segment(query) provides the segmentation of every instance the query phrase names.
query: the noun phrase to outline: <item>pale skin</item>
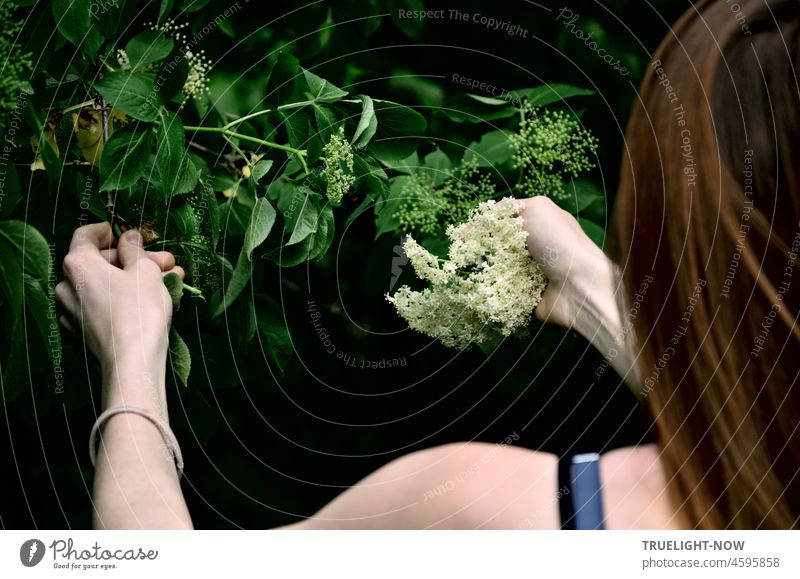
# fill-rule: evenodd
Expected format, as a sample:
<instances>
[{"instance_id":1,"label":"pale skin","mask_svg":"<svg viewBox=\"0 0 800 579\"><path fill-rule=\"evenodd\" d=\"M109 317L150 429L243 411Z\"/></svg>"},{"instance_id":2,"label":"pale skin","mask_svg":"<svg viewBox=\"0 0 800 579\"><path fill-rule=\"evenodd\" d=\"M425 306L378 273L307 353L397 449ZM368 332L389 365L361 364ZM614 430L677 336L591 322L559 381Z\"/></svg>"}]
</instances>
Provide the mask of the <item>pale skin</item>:
<instances>
[{"instance_id":1,"label":"pale skin","mask_svg":"<svg viewBox=\"0 0 800 579\"><path fill-rule=\"evenodd\" d=\"M463 442L417 451L392 461L341 494L312 517L287 527L294 529L408 529L441 528L557 529L559 525L557 494L557 456L507 445ZM87 346L100 362L103 374L102 409L125 403L142 407L167 418L165 379L171 301L160 277L169 271L184 276L171 254L145 252L135 231L124 234L117 244L107 223L78 228L64 263L65 280L56 287L57 298L71 316L61 322L81 329ZM574 218L544 197L524 201L529 250L545 267L550 283L535 313L540 320L577 330L605 355L615 347L610 363L634 391L638 386L633 353L620 345L620 321L615 299L616 279L611 262L583 233ZM118 414L105 423L97 459L93 493L95 528L140 529L190 529L192 524L173 462L165 456L163 440L157 428L147 419L134 414ZM666 529L683 527L667 495L665 477L655 446L646 445L615 450L601 455L600 467L606 525L610 529Z\"/></svg>"}]
</instances>

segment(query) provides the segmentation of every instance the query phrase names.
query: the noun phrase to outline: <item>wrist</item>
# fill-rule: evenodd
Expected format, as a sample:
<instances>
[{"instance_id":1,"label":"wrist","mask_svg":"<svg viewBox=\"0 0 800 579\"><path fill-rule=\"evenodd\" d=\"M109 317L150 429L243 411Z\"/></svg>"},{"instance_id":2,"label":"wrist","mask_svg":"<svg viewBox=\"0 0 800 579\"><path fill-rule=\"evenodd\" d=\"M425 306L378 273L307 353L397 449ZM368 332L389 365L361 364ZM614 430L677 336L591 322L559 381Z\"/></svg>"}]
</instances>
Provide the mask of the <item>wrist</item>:
<instances>
[{"instance_id":1,"label":"wrist","mask_svg":"<svg viewBox=\"0 0 800 579\"><path fill-rule=\"evenodd\" d=\"M116 347L116 354L101 362L103 378L103 398L102 403L104 408L126 404L142 407L166 418L166 395L165 378L168 341L152 339L144 342L140 341L135 347Z\"/></svg>"},{"instance_id":2,"label":"wrist","mask_svg":"<svg viewBox=\"0 0 800 579\"><path fill-rule=\"evenodd\" d=\"M598 252L587 257L587 262L580 275L574 276L573 283L577 286L571 294L574 300L573 306L575 313L573 326L575 330L602 350L601 346L612 347L621 330L621 324L616 299L617 278L614 272L614 266L604 253Z\"/></svg>"}]
</instances>

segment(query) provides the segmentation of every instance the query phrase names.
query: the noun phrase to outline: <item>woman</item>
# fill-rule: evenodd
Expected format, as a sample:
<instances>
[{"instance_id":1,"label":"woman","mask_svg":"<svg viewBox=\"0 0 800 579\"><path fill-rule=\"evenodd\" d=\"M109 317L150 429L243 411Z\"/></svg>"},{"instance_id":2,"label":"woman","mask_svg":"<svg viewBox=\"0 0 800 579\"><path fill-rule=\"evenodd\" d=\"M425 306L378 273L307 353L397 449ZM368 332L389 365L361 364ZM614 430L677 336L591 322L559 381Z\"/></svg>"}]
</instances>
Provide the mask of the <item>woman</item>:
<instances>
[{"instance_id":1,"label":"woman","mask_svg":"<svg viewBox=\"0 0 800 579\"><path fill-rule=\"evenodd\" d=\"M800 14L796 0L743 0L733 12L729 3L705 1L691 7L661 44L644 79L628 127L621 179L612 226L615 265L584 235L575 220L544 197L527 200L525 214L531 254L546 263L550 284L535 314L541 320L576 329L592 342L652 411L658 442L568 461L521 448L474 443L452 444L417 452L391 462L336 498L316 515L292 528L689 528L796 528L800 514L800 409L797 311L800 280L794 280L800 237L800 170L793 155L800 149L800 89L796 67L800 59ZM183 273L168 253L146 253L136 232L125 233L116 246L107 223L79 228L64 262L65 280L56 289L60 301L82 325L87 344L103 364L104 409L124 404L144 409L139 415L125 410L104 420L94 482L95 526L107 528L190 528L192 524L180 488L165 406L164 377L171 304L160 278L164 271Z\"/></svg>"}]
</instances>

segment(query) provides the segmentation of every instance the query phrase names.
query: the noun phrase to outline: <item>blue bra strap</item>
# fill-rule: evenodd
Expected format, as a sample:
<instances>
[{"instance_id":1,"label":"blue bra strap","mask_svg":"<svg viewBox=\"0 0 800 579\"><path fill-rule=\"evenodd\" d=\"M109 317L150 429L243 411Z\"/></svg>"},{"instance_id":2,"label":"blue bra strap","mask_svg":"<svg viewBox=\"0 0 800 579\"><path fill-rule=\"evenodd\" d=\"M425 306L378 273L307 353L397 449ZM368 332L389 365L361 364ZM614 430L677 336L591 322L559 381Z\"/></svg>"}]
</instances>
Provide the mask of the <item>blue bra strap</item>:
<instances>
[{"instance_id":1,"label":"blue bra strap","mask_svg":"<svg viewBox=\"0 0 800 579\"><path fill-rule=\"evenodd\" d=\"M595 453L573 455L571 463L570 476L571 481L575 528L579 530L600 530L605 529L599 468L599 455Z\"/></svg>"}]
</instances>

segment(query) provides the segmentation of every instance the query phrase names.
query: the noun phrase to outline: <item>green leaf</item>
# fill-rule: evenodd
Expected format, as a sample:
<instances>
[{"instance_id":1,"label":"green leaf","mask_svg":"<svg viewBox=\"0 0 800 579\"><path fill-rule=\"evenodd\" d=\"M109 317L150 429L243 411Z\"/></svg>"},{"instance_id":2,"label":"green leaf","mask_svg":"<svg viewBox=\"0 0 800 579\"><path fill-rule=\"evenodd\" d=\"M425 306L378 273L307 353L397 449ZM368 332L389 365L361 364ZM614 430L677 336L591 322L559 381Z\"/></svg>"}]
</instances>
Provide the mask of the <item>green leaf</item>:
<instances>
[{"instance_id":1,"label":"green leaf","mask_svg":"<svg viewBox=\"0 0 800 579\"><path fill-rule=\"evenodd\" d=\"M114 71L106 74L94 84L94 89L98 91L110 105L124 112L133 118L144 121L153 121L157 119L162 102L160 91L155 88L155 75L151 73L128 72L122 71Z\"/></svg>"},{"instance_id":2,"label":"green leaf","mask_svg":"<svg viewBox=\"0 0 800 579\"><path fill-rule=\"evenodd\" d=\"M191 370L191 354L188 347L176 330L172 328L169 335L169 355L173 372L180 384L184 387L188 385L188 381Z\"/></svg>"},{"instance_id":3,"label":"green leaf","mask_svg":"<svg viewBox=\"0 0 800 579\"><path fill-rule=\"evenodd\" d=\"M179 275L173 272L163 275L163 281L170 295L172 302L173 311L178 311L180 307L183 290L183 283Z\"/></svg>"},{"instance_id":4,"label":"green leaf","mask_svg":"<svg viewBox=\"0 0 800 579\"><path fill-rule=\"evenodd\" d=\"M356 129L351 140L352 147L361 148L365 147L376 133L378 124L373 101L368 95L358 95L362 102L362 112Z\"/></svg>"},{"instance_id":5,"label":"green leaf","mask_svg":"<svg viewBox=\"0 0 800 579\"><path fill-rule=\"evenodd\" d=\"M22 300L23 273L14 246L8 242L5 238L0 238L0 295L5 297L6 301L5 309L12 312L12 317L19 317Z\"/></svg>"},{"instance_id":6,"label":"green leaf","mask_svg":"<svg viewBox=\"0 0 800 579\"><path fill-rule=\"evenodd\" d=\"M448 156L438 148L425 157L423 166L419 168L419 173L424 173L430 175L433 179L433 185L438 186L445 182L450 174L449 172L452 168L452 164Z\"/></svg>"},{"instance_id":7,"label":"green leaf","mask_svg":"<svg viewBox=\"0 0 800 579\"><path fill-rule=\"evenodd\" d=\"M424 117L417 112L407 107L392 102L374 99L374 107L378 122L378 126L375 136L369 145L368 149L377 159L386 164L395 163L406 158L416 150L426 130L426 122Z\"/></svg>"},{"instance_id":8,"label":"green leaf","mask_svg":"<svg viewBox=\"0 0 800 579\"><path fill-rule=\"evenodd\" d=\"M145 172L150 153L152 132L150 126L137 123L132 123L114 132L114 133L106 144L101 155L100 170L100 191L128 188L138 181Z\"/></svg>"},{"instance_id":9,"label":"green leaf","mask_svg":"<svg viewBox=\"0 0 800 579\"><path fill-rule=\"evenodd\" d=\"M54 372L60 369L62 361L62 345L58 322L54 314L52 293L46 290L47 285L45 281L40 281L29 275L23 273L24 293L24 298L27 309L37 327L41 339L48 354Z\"/></svg>"},{"instance_id":10,"label":"green leaf","mask_svg":"<svg viewBox=\"0 0 800 579\"><path fill-rule=\"evenodd\" d=\"M440 112L454 122L467 122L474 123L491 122L501 119L512 117L518 113L518 108L507 100L468 94L459 94L449 101L445 107Z\"/></svg>"},{"instance_id":11,"label":"green leaf","mask_svg":"<svg viewBox=\"0 0 800 579\"><path fill-rule=\"evenodd\" d=\"M131 67L135 69L160 61L167 57L172 51L174 44L173 39L165 37L161 32L155 31L145 31L131 39L127 44L125 50L129 59Z\"/></svg>"},{"instance_id":12,"label":"green leaf","mask_svg":"<svg viewBox=\"0 0 800 579\"><path fill-rule=\"evenodd\" d=\"M594 91L580 88L570 85L553 83L534 88L522 89L514 91L511 94L520 99L526 99L532 106L546 106L551 104L558 103L569 98L595 95Z\"/></svg>"},{"instance_id":13,"label":"green leaf","mask_svg":"<svg viewBox=\"0 0 800 579\"><path fill-rule=\"evenodd\" d=\"M280 52L277 57L271 69L266 88L266 104L271 107L276 107L303 98L303 91L297 89L298 82L302 77L299 62L294 56L285 52Z\"/></svg>"},{"instance_id":14,"label":"green leaf","mask_svg":"<svg viewBox=\"0 0 800 579\"><path fill-rule=\"evenodd\" d=\"M495 167L511 160L513 153L513 149L509 140L509 133L501 130L497 130L484 134L479 142L473 142L468 148L464 156L465 160L476 159L478 167Z\"/></svg>"},{"instance_id":15,"label":"green leaf","mask_svg":"<svg viewBox=\"0 0 800 579\"><path fill-rule=\"evenodd\" d=\"M91 27L91 20L90 7L92 4L91 0L53 0L52 5L53 15L55 19L57 27L62 36L74 45L79 47L88 34Z\"/></svg>"},{"instance_id":16,"label":"green leaf","mask_svg":"<svg viewBox=\"0 0 800 579\"><path fill-rule=\"evenodd\" d=\"M310 92L310 99L317 103L330 103L338 101L347 96L347 92L335 86L326 80L305 69L302 69L303 74L306 81Z\"/></svg>"},{"instance_id":17,"label":"green leaf","mask_svg":"<svg viewBox=\"0 0 800 579\"><path fill-rule=\"evenodd\" d=\"M13 212L21 196L21 186L16 169L13 166L9 166L3 173L0 173L0 219L8 218Z\"/></svg>"},{"instance_id":18,"label":"green leaf","mask_svg":"<svg viewBox=\"0 0 800 579\"><path fill-rule=\"evenodd\" d=\"M327 107L314 103L313 107L318 130L317 132L320 139L325 142L328 142L337 122L336 115Z\"/></svg>"},{"instance_id":19,"label":"green leaf","mask_svg":"<svg viewBox=\"0 0 800 579\"><path fill-rule=\"evenodd\" d=\"M401 225L395 214L404 202L404 189L410 178L409 176L400 176L391 180L389 194L386 200L377 200L375 205L376 221L376 239L384 234L396 231Z\"/></svg>"},{"instance_id":20,"label":"green leaf","mask_svg":"<svg viewBox=\"0 0 800 579\"><path fill-rule=\"evenodd\" d=\"M181 94L189 73L190 69L189 65L182 53L176 49L171 53L170 57L166 59L161 63L156 77L160 90L161 101L167 102Z\"/></svg>"},{"instance_id":21,"label":"green leaf","mask_svg":"<svg viewBox=\"0 0 800 579\"><path fill-rule=\"evenodd\" d=\"M320 258L325 254L333 242L335 230L335 220L331 204L326 204L320 212L317 225L314 232L311 237L313 242L309 250L308 261Z\"/></svg>"},{"instance_id":22,"label":"green leaf","mask_svg":"<svg viewBox=\"0 0 800 579\"><path fill-rule=\"evenodd\" d=\"M158 21L159 23L163 22L170 13L172 9L174 4L174 0L161 0L159 11Z\"/></svg>"},{"instance_id":23,"label":"green leaf","mask_svg":"<svg viewBox=\"0 0 800 579\"><path fill-rule=\"evenodd\" d=\"M289 240L286 245L298 243L308 237L316 228L318 211L312 198L312 190L304 185L296 186L290 183L282 181L273 182L274 189L282 189L277 205L285 220L284 232L289 235Z\"/></svg>"},{"instance_id":24,"label":"green leaf","mask_svg":"<svg viewBox=\"0 0 800 579\"><path fill-rule=\"evenodd\" d=\"M603 248L606 235L605 231L602 227L591 221L583 217L578 217L577 220L583 230L586 234L598 247Z\"/></svg>"},{"instance_id":25,"label":"green leaf","mask_svg":"<svg viewBox=\"0 0 800 579\"><path fill-rule=\"evenodd\" d=\"M258 198L255 202L248 227L245 234L243 250L248 260L252 260L252 253L256 247L265 241L273 226L276 218L276 211L266 198Z\"/></svg>"},{"instance_id":26,"label":"green leaf","mask_svg":"<svg viewBox=\"0 0 800 579\"><path fill-rule=\"evenodd\" d=\"M245 235L244 243L231 277L228 283L222 300L211 316L216 318L231 305L241 293L246 286L252 274L252 266L251 262L253 250L266 240L274 224L276 217L276 211L266 198L258 198L255 203Z\"/></svg>"},{"instance_id":27,"label":"green leaf","mask_svg":"<svg viewBox=\"0 0 800 579\"><path fill-rule=\"evenodd\" d=\"M268 173L273 164L272 160L265 159L257 162L253 167L251 171L251 178L254 183L258 183L262 177Z\"/></svg>"},{"instance_id":28,"label":"green leaf","mask_svg":"<svg viewBox=\"0 0 800 579\"><path fill-rule=\"evenodd\" d=\"M22 221L14 220L0 222L0 235L8 241L22 258L22 267L24 271L29 273L45 283L50 279L51 255L49 243L36 228Z\"/></svg>"},{"instance_id":29,"label":"green leaf","mask_svg":"<svg viewBox=\"0 0 800 579\"><path fill-rule=\"evenodd\" d=\"M284 373L287 363L294 353L294 349L290 333L286 324L283 313L278 304L267 295L256 295L254 303L258 330L261 345L263 350L278 369L280 376Z\"/></svg>"},{"instance_id":30,"label":"green leaf","mask_svg":"<svg viewBox=\"0 0 800 579\"><path fill-rule=\"evenodd\" d=\"M400 10L421 12L425 10L425 5L423 0L390 0L389 7L389 11L393 22L404 34L413 39L418 39L422 35L424 24L424 20L416 18L408 18L400 17Z\"/></svg>"},{"instance_id":31,"label":"green leaf","mask_svg":"<svg viewBox=\"0 0 800 579\"><path fill-rule=\"evenodd\" d=\"M155 164L159 175L168 192L177 176L186 155L184 130L181 120L175 113L161 109L160 113L161 121L156 130L157 147L155 155Z\"/></svg>"}]
</instances>

